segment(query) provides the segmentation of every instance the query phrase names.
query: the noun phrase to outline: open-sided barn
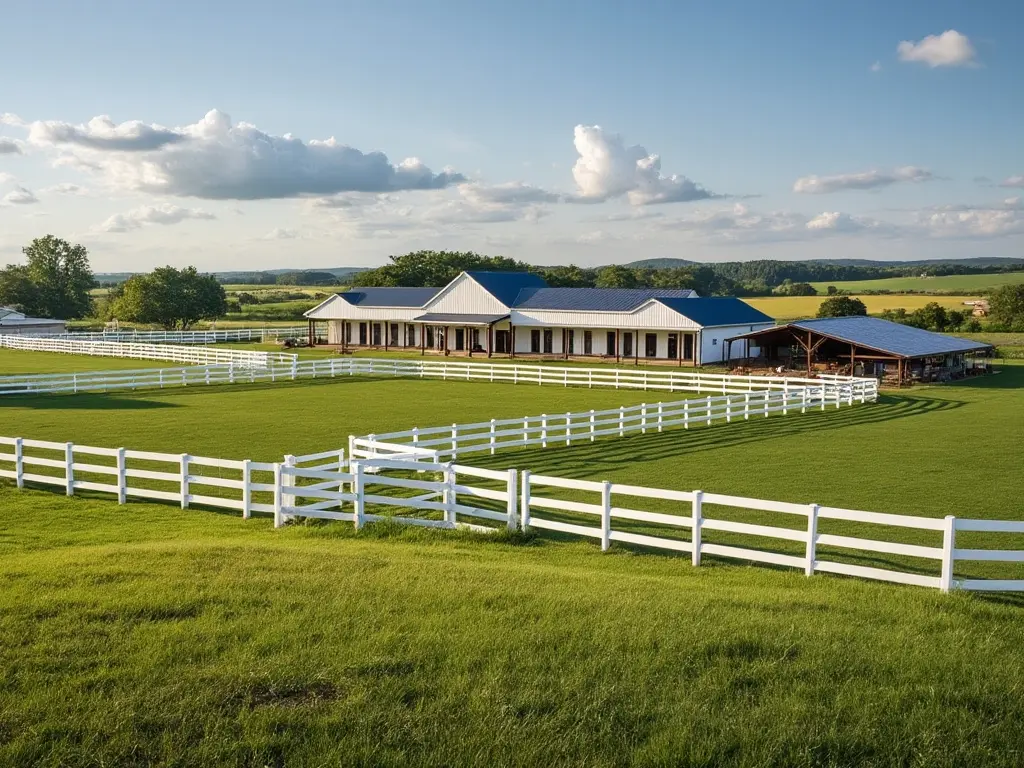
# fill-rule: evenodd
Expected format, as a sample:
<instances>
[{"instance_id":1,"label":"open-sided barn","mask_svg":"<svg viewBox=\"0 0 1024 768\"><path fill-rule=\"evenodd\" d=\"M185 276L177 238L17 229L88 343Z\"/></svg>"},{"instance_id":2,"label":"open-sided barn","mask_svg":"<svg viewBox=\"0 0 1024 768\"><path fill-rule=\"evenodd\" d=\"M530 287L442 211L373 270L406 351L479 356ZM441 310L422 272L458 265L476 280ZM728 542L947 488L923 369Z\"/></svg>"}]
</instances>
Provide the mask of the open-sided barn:
<instances>
[{"instance_id":1,"label":"open-sided barn","mask_svg":"<svg viewBox=\"0 0 1024 768\"><path fill-rule=\"evenodd\" d=\"M410 349L445 354L604 358L672 362L686 366L724 361L725 338L771 326L773 319L736 298L701 298L689 289L620 289L548 287L541 277L530 273L473 271L462 273L444 288L415 288L397 287L359 288L333 296L305 314L311 325L326 321L328 342L343 348Z\"/></svg>"}]
</instances>

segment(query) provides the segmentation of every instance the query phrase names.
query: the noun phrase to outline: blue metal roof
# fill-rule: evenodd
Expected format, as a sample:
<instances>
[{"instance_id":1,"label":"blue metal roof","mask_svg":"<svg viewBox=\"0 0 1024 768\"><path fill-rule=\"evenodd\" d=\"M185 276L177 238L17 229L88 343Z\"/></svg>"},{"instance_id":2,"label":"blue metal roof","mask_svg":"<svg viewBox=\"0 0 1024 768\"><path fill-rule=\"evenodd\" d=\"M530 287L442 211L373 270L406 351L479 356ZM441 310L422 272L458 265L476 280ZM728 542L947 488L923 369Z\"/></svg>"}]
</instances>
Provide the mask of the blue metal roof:
<instances>
[{"instance_id":1,"label":"blue metal roof","mask_svg":"<svg viewBox=\"0 0 1024 768\"><path fill-rule=\"evenodd\" d=\"M523 272L474 271L469 271L465 273L483 287L486 291L503 304L508 307L512 306L520 292L526 289L533 289L546 287L546 283L539 275Z\"/></svg>"},{"instance_id":2,"label":"blue metal roof","mask_svg":"<svg viewBox=\"0 0 1024 768\"><path fill-rule=\"evenodd\" d=\"M659 298L659 302L703 327L775 323L772 318L739 299L731 297L717 297L713 298L691 298L687 299L669 298Z\"/></svg>"},{"instance_id":3,"label":"blue metal roof","mask_svg":"<svg viewBox=\"0 0 1024 768\"><path fill-rule=\"evenodd\" d=\"M523 291L512 306L518 309L625 312L633 310L651 299L670 298L692 300L687 298L693 293L688 289L628 289L606 288L559 288L543 287L536 289Z\"/></svg>"},{"instance_id":4,"label":"blue metal roof","mask_svg":"<svg viewBox=\"0 0 1024 768\"><path fill-rule=\"evenodd\" d=\"M337 295L350 304L366 307L400 307L409 308L422 307L442 289L429 287L368 287L345 292Z\"/></svg>"},{"instance_id":5,"label":"blue metal roof","mask_svg":"<svg viewBox=\"0 0 1024 768\"><path fill-rule=\"evenodd\" d=\"M983 349L992 346L983 343L946 335L872 317L860 316L813 319L790 323L789 326L821 334L844 341L901 357L920 357Z\"/></svg>"}]
</instances>

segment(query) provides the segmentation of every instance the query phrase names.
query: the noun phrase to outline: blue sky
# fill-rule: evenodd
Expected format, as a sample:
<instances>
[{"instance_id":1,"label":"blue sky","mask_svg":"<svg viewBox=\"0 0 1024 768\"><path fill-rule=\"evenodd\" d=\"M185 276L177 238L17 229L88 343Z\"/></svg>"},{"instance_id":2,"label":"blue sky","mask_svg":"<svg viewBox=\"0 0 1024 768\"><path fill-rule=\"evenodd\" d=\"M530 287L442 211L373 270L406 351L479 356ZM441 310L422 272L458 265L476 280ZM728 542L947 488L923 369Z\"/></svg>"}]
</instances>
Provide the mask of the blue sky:
<instances>
[{"instance_id":1,"label":"blue sky","mask_svg":"<svg viewBox=\"0 0 1024 768\"><path fill-rule=\"evenodd\" d=\"M34 2L4 8L0 40L6 63L0 91L0 261L16 260L25 242L47 231L88 244L97 270L141 269L165 263L220 269L365 265L414 248L472 249L542 263L596 264L668 255L705 261L764 258L1019 256L1024 239L1024 101L1022 97L1024 7L1012 2L545 3L437 2L265 3Z\"/></svg>"}]
</instances>

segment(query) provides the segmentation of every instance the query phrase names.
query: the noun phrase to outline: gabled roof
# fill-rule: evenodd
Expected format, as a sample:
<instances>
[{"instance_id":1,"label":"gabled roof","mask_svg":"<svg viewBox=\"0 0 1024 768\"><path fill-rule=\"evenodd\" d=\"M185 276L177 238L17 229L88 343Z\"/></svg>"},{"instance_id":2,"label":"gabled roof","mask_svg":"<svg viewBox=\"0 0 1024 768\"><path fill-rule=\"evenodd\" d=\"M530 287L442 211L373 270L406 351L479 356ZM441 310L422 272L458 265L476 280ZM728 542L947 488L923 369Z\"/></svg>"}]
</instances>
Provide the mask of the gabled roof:
<instances>
[{"instance_id":1,"label":"gabled roof","mask_svg":"<svg viewBox=\"0 0 1024 768\"><path fill-rule=\"evenodd\" d=\"M606 288L559 288L543 287L535 289L523 291L513 305L515 309L627 312L633 310L651 299L670 298L693 300L688 298L694 293L688 289L628 289Z\"/></svg>"},{"instance_id":2,"label":"gabled roof","mask_svg":"<svg viewBox=\"0 0 1024 768\"><path fill-rule=\"evenodd\" d=\"M732 297L715 297L713 298L691 298L687 299L669 298L657 298L659 302L703 327L775 323L772 318L739 299Z\"/></svg>"},{"instance_id":3,"label":"gabled roof","mask_svg":"<svg viewBox=\"0 0 1024 768\"><path fill-rule=\"evenodd\" d=\"M340 298L350 304L365 307L393 307L412 308L421 307L428 303L441 289L432 287L370 287L352 290L337 294Z\"/></svg>"},{"instance_id":4,"label":"gabled roof","mask_svg":"<svg viewBox=\"0 0 1024 768\"><path fill-rule=\"evenodd\" d=\"M0 318L8 318L9 320L18 319L22 319L26 317L23 313L13 308L4 306L0 306Z\"/></svg>"},{"instance_id":5,"label":"gabled roof","mask_svg":"<svg viewBox=\"0 0 1024 768\"><path fill-rule=\"evenodd\" d=\"M900 357L921 357L984 349L992 345L946 335L872 317L860 316L813 319L790 323L787 327L818 333L836 339Z\"/></svg>"},{"instance_id":6,"label":"gabled roof","mask_svg":"<svg viewBox=\"0 0 1024 768\"><path fill-rule=\"evenodd\" d=\"M475 271L467 271L466 274L506 307L511 307L521 292L528 289L534 289L546 287L546 283L539 275L523 272Z\"/></svg>"}]
</instances>

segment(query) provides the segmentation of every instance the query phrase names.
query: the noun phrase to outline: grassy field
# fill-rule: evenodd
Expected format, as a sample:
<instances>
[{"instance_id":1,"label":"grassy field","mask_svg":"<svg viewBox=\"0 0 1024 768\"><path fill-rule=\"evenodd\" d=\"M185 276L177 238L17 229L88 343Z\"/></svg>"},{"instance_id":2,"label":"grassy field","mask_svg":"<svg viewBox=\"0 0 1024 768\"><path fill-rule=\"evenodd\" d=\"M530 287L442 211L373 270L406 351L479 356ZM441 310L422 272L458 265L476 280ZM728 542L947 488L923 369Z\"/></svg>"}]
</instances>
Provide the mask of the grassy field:
<instances>
[{"instance_id":1,"label":"grassy field","mask_svg":"<svg viewBox=\"0 0 1024 768\"><path fill-rule=\"evenodd\" d=\"M0 349L0 376L22 374L82 372L105 370L125 370L149 368L168 368L180 365L172 362L149 360L84 356L55 353Z\"/></svg>"},{"instance_id":2,"label":"grassy field","mask_svg":"<svg viewBox=\"0 0 1024 768\"><path fill-rule=\"evenodd\" d=\"M884 279L810 283L821 293L825 293L829 285L833 285L838 289L850 292L882 290L895 291L938 292L951 293L962 292L989 292L1004 285L1024 283L1024 272L964 275L953 275L933 277L896 277Z\"/></svg>"},{"instance_id":3,"label":"grassy field","mask_svg":"<svg viewBox=\"0 0 1024 768\"><path fill-rule=\"evenodd\" d=\"M0 488L0 763L8 765L414 764L605 765L1020 765L1023 758L1024 601L1002 596L957 595L714 561L697 570L680 558L550 539L371 528L357 536L343 524L271 530L268 520L140 503L119 507L105 500ZM1024 428L1024 364L985 379L885 394L877 405L603 441L590 445L506 453L478 462L575 476L913 514L1021 518L1019 447ZM271 386L152 391L129 394L0 399L0 433L219 456L269 458L344 445L348 434L655 400L649 393L446 382L361 379Z\"/></svg>"},{"instance_id":4,"label":"grassy field","mask_svg":"<svg viewBox=\"0 0 1024 768\"><path fill-rule=\"evenodd\" d=\"M827 297L823 295L806 297L750 297L742 300L777 320L790 320L814 317L820 305ZM879 295L858 295L867 307L869 314L878 314L887 309L904 308L911 311L931 302L936 302L948 309L966 310L963 301L972 300L971 296Z\"/></svg>"}]
</instances>

